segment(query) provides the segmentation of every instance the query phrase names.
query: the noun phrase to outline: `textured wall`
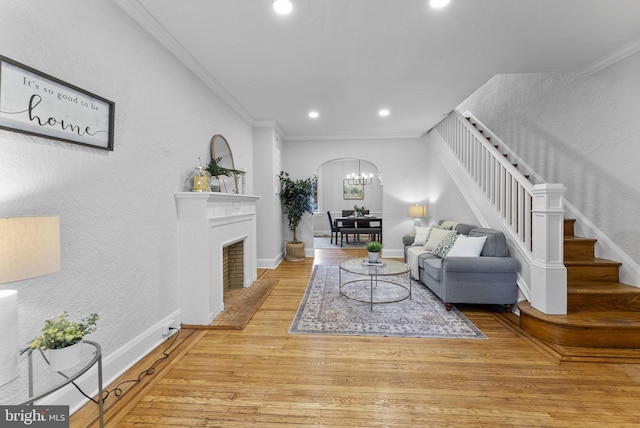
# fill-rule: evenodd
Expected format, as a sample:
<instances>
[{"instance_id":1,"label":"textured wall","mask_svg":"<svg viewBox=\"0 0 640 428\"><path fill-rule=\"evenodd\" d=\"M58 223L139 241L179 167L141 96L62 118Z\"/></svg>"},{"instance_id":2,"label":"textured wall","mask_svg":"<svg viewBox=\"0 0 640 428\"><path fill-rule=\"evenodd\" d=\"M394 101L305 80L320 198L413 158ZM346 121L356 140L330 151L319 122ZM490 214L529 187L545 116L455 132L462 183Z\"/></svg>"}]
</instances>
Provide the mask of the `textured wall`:
<instances>
[{"instance_id":1,"label":"textured wall","mask_svg":"<svg viewBox=\"0 0 640 428\"><path fill-rule=\"evenodd\" d=\"M115 150L111 152L0 130L0 216L56 214L61 216L62 267L59 273L0 287L19 289L21 338L24 343L37 334L44 319L64 310L79 318L95 310L101 314L98 331L93 335L108 355L169 314L179 308L179 292L176 282L176 217L173 192L186 190L185 183L199 157L209 160L209 140L216 132L226 136L234 150L237 166L249 169L252 162L252 129L194 76L112 2L107 0L39 0L33 1L3 0L0 6L0 53L6 56L115 102ZM253 189L250 176L248 194Z\"/></svg>"},{"instance_id":2,"label":"textured wall","mask_svg":"<svg viewBox=\"0 0 640 428\"><path fill-rule=\"evenodd\" d=\"M506 143L527 163L549 182L563 183L567 188L566 199L582 213L635 261L640 263L640 219L637 215L640 210L640 191L636 185L640 180L640 170L637 166L640 155L640 84L637 77L640 73L640 54L636 54L592 76L550 73L496 76L458 107L460 111L470 111Z\"/></svg>"}]
</instances>

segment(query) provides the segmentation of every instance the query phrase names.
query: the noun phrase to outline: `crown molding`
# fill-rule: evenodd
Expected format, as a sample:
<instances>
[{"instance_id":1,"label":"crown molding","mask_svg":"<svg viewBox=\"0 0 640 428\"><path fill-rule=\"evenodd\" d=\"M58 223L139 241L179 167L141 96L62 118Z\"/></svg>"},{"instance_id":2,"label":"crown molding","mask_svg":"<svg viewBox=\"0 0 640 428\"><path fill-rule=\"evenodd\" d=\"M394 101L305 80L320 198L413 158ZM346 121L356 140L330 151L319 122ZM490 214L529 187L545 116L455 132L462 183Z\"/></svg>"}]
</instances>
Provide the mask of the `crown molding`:
<instances>
[{"instance_id":1,"label":"crown molding","mask_svg":"<svg viewBox=\"0 0 640 428\"><path fill-rule=\"evenodd\" d=\"M248 123L251 124L255 121L251 116L240 104L214 77L210 75L194 57L156 20L138 0L113 0L119 7L145 30L155 38L176 57L183 65L189 69L201 80L226 104Z\"/></svg>"},{"instance_id":2,"label":"crown molding","mask_svg":"<svg viewBox=\"0 0 640 428\"><path fill-rule=\"evenodd\" d=\"M284 137L285 141L325 141L348 140L362 140L366 139L370 140L381 139L413 139L420 138L424 135L424 131L420 131L414 132L409 132L383 133L377 134L368 134L326 135L319 135L315 136L311 135L300 135L286 136Z\"/></svg>"},{"instance_id":3,"label":"crown molding","mask_svg":"<svg viewBox=\"0 0 640 428\"><path fill-rule=\"evenodd\" d=\"M623 45L610 53L601 57L592 63L583 68L578 72L588 75L592 75L622 60L623 59L640 51L640 39L636 39Z\"/></svg>"}]
</instances>

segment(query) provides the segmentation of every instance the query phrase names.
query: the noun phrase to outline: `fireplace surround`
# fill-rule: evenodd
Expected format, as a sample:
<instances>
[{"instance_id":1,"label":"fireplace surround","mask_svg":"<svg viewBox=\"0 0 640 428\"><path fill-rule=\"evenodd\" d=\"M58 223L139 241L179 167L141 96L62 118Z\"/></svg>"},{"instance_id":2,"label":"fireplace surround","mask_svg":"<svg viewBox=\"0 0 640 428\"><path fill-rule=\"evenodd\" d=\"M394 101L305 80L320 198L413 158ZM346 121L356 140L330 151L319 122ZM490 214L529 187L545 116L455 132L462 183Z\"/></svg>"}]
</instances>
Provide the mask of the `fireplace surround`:
<instances>
[{"instance_id":1,"label":"fireplace surround","mask_svg":"<svg viewBox=\"0 0 640 428\"><path fill-rule=\"evenodd\" d=\"M239 242L243 242L243 287L249 287L257 278L256 215L256 203L258 196L232 194L212 192L182 192L174 194L176 204L178 228L177 232L178 248L178 279L180 288L182 325L209 325L216 316L224 310L223 296L224 292L223 263L224 248Z\"/></svg>"}]
</instances>

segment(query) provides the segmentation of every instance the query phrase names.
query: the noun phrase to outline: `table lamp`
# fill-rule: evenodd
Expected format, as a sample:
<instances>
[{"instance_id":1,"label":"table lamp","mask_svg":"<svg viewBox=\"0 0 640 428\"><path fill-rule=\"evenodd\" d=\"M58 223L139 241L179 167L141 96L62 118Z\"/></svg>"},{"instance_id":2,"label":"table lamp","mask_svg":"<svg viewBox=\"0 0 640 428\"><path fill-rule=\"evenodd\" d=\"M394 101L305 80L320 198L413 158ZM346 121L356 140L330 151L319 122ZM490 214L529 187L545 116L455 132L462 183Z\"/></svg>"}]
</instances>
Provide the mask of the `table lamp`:
<instances>
[{"instance_id":1,"label":"table lamp","mask_svg":"<svg viewBox=\"0 0 640 428\"><path fill-rule=\"evenodd\" d=\"M0 218L0 284L13 282L40 276L55 272L60 269L60 234L59 217L55 216L47 217L26 217ZM19 346L18 300L16 290L2 289L0 295L0 386L14 380L19 374L18 366Z\"/></svg>"},{"instance_id":2,"label":"table lamp","mask_svg":"<svg viewBox=\"0 0 640 428\"><path fill-rule=\"evenodd\" d=\"M408 206L408 216L413 217L415 222L415 225L418 226L420 225L420 218L426 218L427 208L425 205L419 205L415 204L417 205L412 205Z\"/></svg>"}]
</instances>

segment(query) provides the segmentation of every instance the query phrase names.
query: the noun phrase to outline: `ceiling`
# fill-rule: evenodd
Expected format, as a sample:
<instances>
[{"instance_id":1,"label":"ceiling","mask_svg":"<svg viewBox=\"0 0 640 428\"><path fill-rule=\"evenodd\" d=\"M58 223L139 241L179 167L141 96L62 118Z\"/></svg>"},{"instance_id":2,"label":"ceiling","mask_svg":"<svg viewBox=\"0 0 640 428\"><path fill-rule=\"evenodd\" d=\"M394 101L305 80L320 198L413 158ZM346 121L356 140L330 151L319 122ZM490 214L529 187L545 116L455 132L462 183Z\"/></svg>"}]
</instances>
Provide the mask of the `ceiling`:
<instances>
[{"instance_id":1,"label":"ceiling","mask_svg":"<svg viewBox=\"0 0 640 428\"><path fill-rule=\"evenodd\" d=\"M640 4L639 0L454 0L444 9L432 9L426 0L293 0L294 11L288 16L275 15L268 0L114 0L128 13L190 68L244 118L256 126L275 124L288 140L305 139L411 137L420 136L495 74L542 72L573 72L582 70L624 45L640 48ZM388 108L391 115L379 118L378 110ZM320 116L314 120L307 116L310 110L317 110Z\"/></svg>"}]
</instances>

